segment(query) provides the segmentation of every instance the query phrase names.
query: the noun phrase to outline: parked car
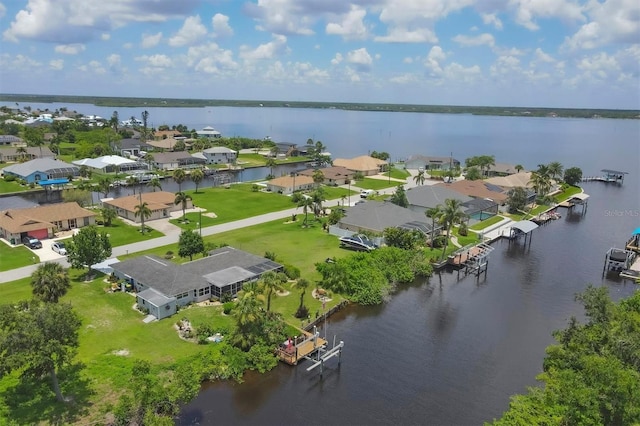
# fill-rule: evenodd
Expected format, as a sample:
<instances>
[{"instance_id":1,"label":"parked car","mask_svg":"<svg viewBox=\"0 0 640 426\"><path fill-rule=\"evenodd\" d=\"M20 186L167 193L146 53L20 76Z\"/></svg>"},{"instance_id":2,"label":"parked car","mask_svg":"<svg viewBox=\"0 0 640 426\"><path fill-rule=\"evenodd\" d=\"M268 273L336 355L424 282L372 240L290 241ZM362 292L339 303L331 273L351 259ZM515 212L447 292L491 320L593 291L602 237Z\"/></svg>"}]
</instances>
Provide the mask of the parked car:
<instances>
[{"instance_id":1,"label":"parked car","mask_svg":"<svg viewBox=\"0 0 640 426\"><path fill-rule=\"evenodd\" d=\"M22 241L24 245L32 249L38 249L42 248L42 244L39 239L27 235L22 238Z\"/></svg>"},{"instance_id":2,"label":"parked car","mask_svg":"<svg viewBox=\"0 0 640 426\"><path fill-rule=\"evenodd\" d=\"M370 196L375 195L375 191L373 190L362 190L360 194L361 199L362 198L366 198Z\"/></svg>"},{"instance_id":3,"label":"parked car","mask_svg":"<svg viewBox=\"0 0 640 426\"><path fill-rule=\"evenodd\" d=\"M57 253L61 255L66 256L67 252L65 246L63 242L54 242L51 246L52 250Z\"/></svg>"}]
</instances>

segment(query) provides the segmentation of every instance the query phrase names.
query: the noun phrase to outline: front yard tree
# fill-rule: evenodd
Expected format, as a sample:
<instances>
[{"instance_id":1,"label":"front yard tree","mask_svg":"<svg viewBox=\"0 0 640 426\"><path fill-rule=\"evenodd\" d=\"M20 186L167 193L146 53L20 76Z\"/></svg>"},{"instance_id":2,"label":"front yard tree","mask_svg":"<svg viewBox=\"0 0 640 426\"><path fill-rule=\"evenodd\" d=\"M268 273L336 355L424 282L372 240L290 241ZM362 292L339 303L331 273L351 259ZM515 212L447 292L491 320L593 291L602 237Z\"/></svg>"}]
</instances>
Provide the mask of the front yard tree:
<instances>
[{"instance_id":1,"label":"front yard tree","mask_svg":"<svg viewBox=\"0 0 640 426\"><path fill-rule=\"evenodd\" d=\"M478 166L470 166L466 171L465 175L465 179L471 181L475 180L479 180L483 177L482 176L481 172Z\"/></svg>"},{"instance_id":2,"label":"front yard tree","mask_svg":"<svg viewBox=\"0 0 640 426\"><path fill-rule=\"evenodd\" d=\"M201 169L197 169L192 171L190 177L193 182L194 182L195 186L195 192L198 193L198 190L199 184L203 181L204 177L204 173Z\"/></svg>"},{"instance_id":3,"label":"front yard tree","mask_svg":"<svg viewBox=\"0 0 640 426\"><path fill-rule=\"evenodd\" d=\"M446 199L444 205L440 214L440 218L441 222L446 228L446 237L445 244L442 255L442 260L444 258L450 237L451 229L455 223L460 223L464 219L465 215L461 208L462 201L455 199Z\"/></svg>"},{"instance_id":4,"label":"front yard tree","mask_svg":"<svg viewBox=\"0 0 640 426\"><path fill-rule=\"evenodd\" d=\"M305 215L305 218L303 222L303 226L307 227L308 221L308 212L313 208L314 204L314 202L312 198L303 195L297 204L297 207L302 207L302 210Z\"/></svg>"},{"instance_id":5,"label":"front yard tree","mask_svg":"<svg viewBox=\"0 0 640 426\"><path fill-rule=\"evenodd\" d=\"M274 291L278 291L283 289L282 285L283 283L280 276L276 272L272 271L268 271L263 274L260 280L262 288L266 291L267 295L267 312L270 312L270 307L271 297Z\"/></svg>"},{"instance_id":6,"label":"front yard tree","mask_svg":"<svg viewBox=\"0 0 640 426\"><path fill-rule=\"evenodd\" d=\"M84 267L88 267L88 275L90 272L90 266L103 261L111 256L112 250L111 244L106 232L100 232L94 224L86 227L81 228L79 232L71 238L70 242L67 246L67 250L68 260L74 268L80 269Z\"/></svg>"},{"instance_id":7,"label":"front yard tree","mask_svg":"<svg viewBox=\"0 0 640 426\"><path fill-rule=\"evenodd\" d=\"M578 167L571 167L567 169L566 169L564 173L564 179L565 183L566 183L573 186L577 185L582 179L582 170Z\"/></svg>"},{"instance_id":8,"label":"front yard tree","mask_svg":"<svg viewBox=\"0 0 640 426\"><path fill-rule=\"evenodd\" d=\"M527 195L526 190L522 187L513 187L508 193L508 197L506 202L509 207L509 213L516 213L519 211L523 211L526 205Z\"/></svg>"},{"instance_id":9,"label":"front yard tree","mask_svg":"<svg viewBox=\"0 0 640 426\"><path fill-rule=\"evenodd\" d=\"M175 169L172 175L173 180L178 184L179 190L178 192L181 192L181 185L186 179L186 174L184 170L182 169Z\"/></svg>"},{"instance_id":10,"label":"front yard tree","mask_svg":"<svg viewBox=\"0 0 640 426\"><path fill-rule=\"evenodd\" d=\"M151 217L152 212L148 206L148 202L141 202L140 204L136 205L134 213L134 217L140 217L141 221L141 233L144 234L145 230L145 220Z\"/></svg>"},{"instance_id":11,"label":"front yard tree","mask_svg":"<svg viewBox=\"0 0 640 426\"><path fill-rule=\"evenodd\" d=\"M434 246L434 242L436 227L436 221L439 221L442 209L442 205L439 204L434 207L429 208L425 211L425 215L431 219L431 226L432 224L430 235L430 244L432 250Z\"/></svg>"},{"instance_id":12,"label":"front yard tree","mask_svg":"<svg viewBox=\"0 0 640 426\"><path fill-rule=\"evenodd\" d=\"M192 230L184 230L180 235L178 244L179 246L178 254L182 257L189 257L191 262L193 259L193 255L204 252L204 243L202 238L199 234Z\"/></svg>"},{"instance_id":13,"label":"front yard tree","mask_svg":"<svg viewBox=\"0 0 640 426\"><path fill-rule=\"evenodd\" d=\"M296 281L295 288L301 290L300 297L300 303L298 309L295 314L295 318L306 318L308 315L308 310L304 304L304 298L306 291L310 286L311 284L306 278L301 278Z\"/></svg>"},{"instance_id":14,"label":"front yard tree","mask_svg":"<svg viewBox=\"0 0 640 426\"><path fill-rule=\"evenodd\" d=\"M31 280L32 292L35 299L49 303L57 303L60 298L65 295L68 290L71 286L67 271L58 263L49 262L41 264L31 276Z\"/></svg>"},{"instance_id":15,"label":"front yard tree","mask_svg":"<svg viewBox=\"0 0 640 426\"><path fill-rule=\"evenodd\" d=\"M189 200L193 199L188 195L183 192L177 192L176 195L174 202L175 205L181 205L183 213L183 222L186 218L186 208Z\"/></svg>"},{"instance_id":16,"label":"front yard tree","mask_svg":"<svg viewBox=\"0 0 640 426\"><path fill-rule=\"evenodd\" d=\"M72 360L79 345L78 338L78 332L81 325L80 319L69 304L64 304L29 302L24 302L17 304L0 306L0 379L13 371L22 371L22 377L29 377L40 378L45 375L50 375L54 392L58 401L63 402L64 398L58 380L58 371Z\"/></svg>"},{"instance_id":17,"label":"front yard tree","mask_svg":"<svg viewBox=\"0 0 640 426\"><path fill-rule=\"evenodd\" d=\"M113 219L114 221L117 217L117 212L114 208L108 207L104 207L100 209L100 211L104 224L104 226L108 227L112 225Z\"/></svg>"},{"instance_id":18,"label":"front yard tree","mask_svg":"<svg viewBox=\"0 0 640 426\"><path fill-rule=\"evenodd\" d=\"M404 188L402 185L398 185L398 186L393 194L390 199L391 203L395 204L401 207L407 208L409 204L406 195Z\"/></svg>"}]
</instances>

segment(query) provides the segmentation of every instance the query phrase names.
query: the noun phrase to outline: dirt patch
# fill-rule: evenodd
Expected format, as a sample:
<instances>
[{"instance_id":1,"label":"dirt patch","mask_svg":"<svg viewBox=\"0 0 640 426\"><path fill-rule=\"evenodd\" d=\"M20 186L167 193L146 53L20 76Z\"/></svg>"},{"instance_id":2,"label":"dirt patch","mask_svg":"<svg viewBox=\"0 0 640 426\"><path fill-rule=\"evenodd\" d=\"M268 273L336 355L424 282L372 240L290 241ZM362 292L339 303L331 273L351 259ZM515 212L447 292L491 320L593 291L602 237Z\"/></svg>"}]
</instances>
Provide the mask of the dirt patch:
<instances>
[{"instance_id":1,"label":"dirt patch","mask_svg":"<svg viewBox=\"0 0 640 426\"><path fill-rule=\"evenodd\" d=\"M204 213L203 216L205 216L213 218L217 218L217 215L216 214L212 212L207 212L209 213Z\"/></svg>"},{"instance_id":2,"label":"dirt patch","mask_svg":"<svg viewBox=\"0 0 640 426\"><path fill-rule=\"evenodd\" d=\"M129 356L130 353L128 349L120 349L122 350L117 350L112 352L114 355L119 356Z\"/></svg>"}]
</instances>

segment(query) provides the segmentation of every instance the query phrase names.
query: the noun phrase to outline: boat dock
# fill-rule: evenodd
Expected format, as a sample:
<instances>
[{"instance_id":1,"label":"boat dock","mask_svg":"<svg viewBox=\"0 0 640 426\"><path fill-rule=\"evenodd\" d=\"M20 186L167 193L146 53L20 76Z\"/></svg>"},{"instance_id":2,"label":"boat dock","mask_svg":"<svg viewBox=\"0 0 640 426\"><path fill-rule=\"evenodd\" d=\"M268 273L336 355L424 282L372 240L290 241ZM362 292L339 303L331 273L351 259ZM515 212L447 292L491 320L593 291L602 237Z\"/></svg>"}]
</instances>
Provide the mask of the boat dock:
<instances>
[{"instance_id":1,"label":"boat dock","mask_svg":"<svg viewBox=\"0 0 640 426\"><path fill-rule=\"evenodd\" d=\"M600 171L604 174L600 176L583 177L581 182L600 181L598 182L623 184L624 180L624 176L629 173L627 172L608 169L604 169Z\"/></svg>"},{"instance_id":2,"label":"boat dock","mask_svg":"<svg viewBox=\"0 0 640 426\"><path fill-rule=\"evenodd\" d=\"M303 334L288 340L282 344L280 348L277 349L277 354L280 360L290 365L297 365L301 359L308 359L308 357L326 347L327 341L319 336L319 333L315 327L313 333L302 331Z\"/></svg>"},{"instance_id":3,"label":"boat dock","mask_svg":"<svg viewBox=\"0 0 640 426\"><path fill-rule=\"evenodd\" d=\"M465 274L473 273L478 276L483 272L487 272L489 254L495 249L486 243L480 243L476 245L470 245L460 248L450 255L449 254L447 263L456 268L464 269Z\"/></svg>"}]
</instances>

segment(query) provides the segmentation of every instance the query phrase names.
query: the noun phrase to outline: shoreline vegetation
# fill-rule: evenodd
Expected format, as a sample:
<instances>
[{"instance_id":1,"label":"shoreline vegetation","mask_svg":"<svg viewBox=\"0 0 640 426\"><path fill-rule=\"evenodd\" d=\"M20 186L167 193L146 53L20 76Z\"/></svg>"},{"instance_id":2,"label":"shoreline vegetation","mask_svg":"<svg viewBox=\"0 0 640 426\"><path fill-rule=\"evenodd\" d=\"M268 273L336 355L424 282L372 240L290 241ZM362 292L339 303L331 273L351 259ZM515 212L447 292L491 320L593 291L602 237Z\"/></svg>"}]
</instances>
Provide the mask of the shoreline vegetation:
<instances>
[{"instance_id":1,"label":"shoreline vegetation","mask_svg":"<svg viewBox=\"0 0 640 426\"><path fill-rule=\"evenodd\" d=\"M59 95L7 94L0 94L0 102L67 103L90 104L101 107L165 107L169 108L182 107L200 108L209 107L260 107L334 109L353 111L405 112L426 113L461 114L496 116L514 116L535 117L640 119L640 110L634 110L530 107L492 106L428 105L380 103L322 102L302 101L195 99L130 97L110 97Z\"/></svg>"}]
</instances>

